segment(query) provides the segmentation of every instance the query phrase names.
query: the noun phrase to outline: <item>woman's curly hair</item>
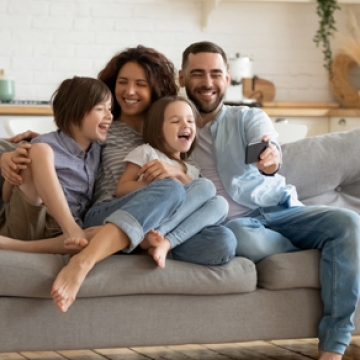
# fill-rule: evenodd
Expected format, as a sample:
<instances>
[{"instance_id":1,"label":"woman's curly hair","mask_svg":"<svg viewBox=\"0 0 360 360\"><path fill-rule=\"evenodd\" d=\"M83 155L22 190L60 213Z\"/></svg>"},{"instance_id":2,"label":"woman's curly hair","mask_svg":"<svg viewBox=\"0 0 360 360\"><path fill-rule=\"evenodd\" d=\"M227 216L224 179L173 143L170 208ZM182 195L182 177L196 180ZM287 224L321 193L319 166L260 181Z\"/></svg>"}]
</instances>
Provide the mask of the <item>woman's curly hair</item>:
<instances>
[{"instance_id":1,"label":"woman's curly hair","mask_svg":"<svg viewBox=\"0 0 360 360\"><path fill-rule=\"evenodd\" d=\"M139 45L134 48L128 48L121 52L116 54L107 64L104 69L99 72L98 79L104 82L109 88L114 98L113 111L114 120L120 117L121 109L116 100L115 91L116 79L121 68L128 62L134 62L138 64L144 69L151 91L151 100L153 102L164 96L177 95L178 89L175 80L176 75L173 63L165 57L165 56L154 49Z\"/></svg>"}]
</instances>

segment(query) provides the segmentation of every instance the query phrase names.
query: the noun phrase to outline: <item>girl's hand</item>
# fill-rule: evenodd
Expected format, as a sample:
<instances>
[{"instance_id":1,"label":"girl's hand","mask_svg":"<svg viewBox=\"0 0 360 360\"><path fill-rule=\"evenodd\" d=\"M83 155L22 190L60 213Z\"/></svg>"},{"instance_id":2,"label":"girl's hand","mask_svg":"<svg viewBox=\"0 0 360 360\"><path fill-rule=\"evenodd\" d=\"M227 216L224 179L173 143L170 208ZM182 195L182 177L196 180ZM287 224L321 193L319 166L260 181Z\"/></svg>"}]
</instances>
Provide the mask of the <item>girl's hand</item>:
<instances>
[{"instance_id":1,"label":"girl's hand","mask_svg":"<svg viewBox=\"0 0 360 360\"><path fill-rule=\"evenodd\" d=\"M146 164L140 169L138 174L139 176L143 175L142 180L147 183L151 183L153 181L167 178L176 179L182 182L185 175L187 178L187 176L180 168L174 165L168 164L157 159L151 161Z\"/></svg>"},{"instance_id":2,"label":"girl's hand","mask_svg":"<svg viewBox=\"0 0 360 360\"><path fill-rule=\"evenodd\" d=\"M258 169L269 175L273 174L278 170L281 160L281 158L280 153L278 149L274 144L270 143L269 142L269 146L261 153L260 157L260 161L255 164L258 168ZM270 141L270 137L266 135L262 137L262 141Z\"/></svg>"},{"instance_id":3,"label":"girl's hand","mask_svg":"<svg viewBox=\"0 0 360 360\"><path fill-rule=\"evenodd\" d=\"M10 138L4 139L7 140L9 142L14 143L18 143L23 140L25 140L29 141L38 136L39 136L39 133L34 132L30 130L27 131L19 134L18 134Z\"/></svg>"},{"instance_id":4,"label":"girl's hand","mask_svg":"<svg viewBox=\"0 0 360 360\"><path fill-rule=\"evenodd\" d=\"M5 180L6 180L12 185L18 186L22 184L22 177L19 175L20 171L27 168L27 164L31 163L31 159L28 158L28 151L31 147L31 144L21 144L18 148L11 152L5 153L2 155L0 159L1 173Z\"/></svg>"}]
</instances>

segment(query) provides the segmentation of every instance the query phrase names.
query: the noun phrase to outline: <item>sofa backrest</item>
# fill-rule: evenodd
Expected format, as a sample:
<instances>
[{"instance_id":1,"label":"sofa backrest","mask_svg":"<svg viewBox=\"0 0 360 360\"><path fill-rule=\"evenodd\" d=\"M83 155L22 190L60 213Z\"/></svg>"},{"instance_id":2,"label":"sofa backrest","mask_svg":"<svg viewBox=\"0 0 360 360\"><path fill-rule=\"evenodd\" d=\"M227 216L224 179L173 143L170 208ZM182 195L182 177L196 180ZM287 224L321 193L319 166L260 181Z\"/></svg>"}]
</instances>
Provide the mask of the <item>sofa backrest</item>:
<instances>
[{"instance_id":1,"label":"sofa backrest","mask_svg":"<svg viewBox=\"0 0 360 360\"><path fill-rule=\"evenodd\" d=\"M295 185L297 188L299 199L307 205L330 205L344 207L354 210L360 213L360 128L349 132L331 133L311 138L307 138L291 143L286 144L282 146L283 156L283 163L279 173L286 177L287 183Z\"/></svg>"}]
</instances>

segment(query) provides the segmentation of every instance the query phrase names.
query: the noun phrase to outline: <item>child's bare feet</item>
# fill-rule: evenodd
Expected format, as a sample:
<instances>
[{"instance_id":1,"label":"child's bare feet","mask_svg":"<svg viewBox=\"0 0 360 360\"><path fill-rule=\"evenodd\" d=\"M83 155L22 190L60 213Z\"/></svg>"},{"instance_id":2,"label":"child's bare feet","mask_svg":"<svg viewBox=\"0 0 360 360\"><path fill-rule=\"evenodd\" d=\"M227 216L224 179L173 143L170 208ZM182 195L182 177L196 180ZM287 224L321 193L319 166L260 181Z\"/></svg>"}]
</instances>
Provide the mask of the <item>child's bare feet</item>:
<instances>
[{"instance_id":1,"label":"child's bare feet","mask_svg":"<svg viewBox=\"0 0 360 360\"><path fill-rule=\"evenodd\" d=\"M56 305L61 312L66 312L71 305L74 301L81 286L86 276L92 267L90 264L84 263L79 255L74 255L70 260L68 264L61 270L54 282L52 288L51 295Z\"/></svg>"},{"instance_id":2,"label":"child's bare feet","mask_svg":"<svg viewBox=\"0 0 360 360\"><path fill-rule=\"evenodd\" d=\"M152 247L148 249L149 254L152 255L153 258L160 268L164 268L165 266L165 262L167 254L171 247L170 243L168 239L164 238L164 242L163 240L157 247Z\"/></svg>"},{"instance_id":3,"label":"child's bare feet","mask_svg":"<svg viewBox=\"0 0 360 360\"><path fill-rule=\"evenodd\" d=\"M77 250L80 251L86 247L89 243L90 242L86 239L80 238L68 238L64 240L64 248L67 249Z\"/></svg>"},{"instance_id":4,"label":"child's bare feet","mask_svg":"<svg viewBox=\"0 0 360 360\"><path fill-rule=\"evenodd\" d=\"M153 229L146 234L143 240L139 245L142 249L148 249L152 247L157 247L164 239L163 235L161 234L157 231Z\"/></svg>"}]
</instances>

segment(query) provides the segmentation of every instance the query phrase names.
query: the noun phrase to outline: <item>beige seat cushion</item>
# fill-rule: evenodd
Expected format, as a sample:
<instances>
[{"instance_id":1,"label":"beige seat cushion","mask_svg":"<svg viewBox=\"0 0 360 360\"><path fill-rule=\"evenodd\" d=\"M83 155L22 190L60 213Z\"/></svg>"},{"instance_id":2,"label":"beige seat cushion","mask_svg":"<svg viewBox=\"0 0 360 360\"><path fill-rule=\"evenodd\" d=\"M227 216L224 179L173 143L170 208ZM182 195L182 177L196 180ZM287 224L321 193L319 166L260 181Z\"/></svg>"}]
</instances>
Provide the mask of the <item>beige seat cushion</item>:
<instances>
[{"instance_id":1,"label":"beige seat cushion","mask_svg":"<svg viewBox=\"0 0 360 360\"><path fill-rule=\"evenodd\" d=\"M319 272L320 252L317 250L307 250L292 253L272 255L266 258L257 264L258 278L258 286L270 290L279 290L295 288L320 288Z\"/></svg>"},{"instance_id":2,"label":"beige seat cushion","mask_svg":"<svg viewBox=\"0 0 360 360\"><path fill-rule=\"evenodd\" d=\"M125 295L142 294L192 294L196 295L227 294L250 292L256 289L257 278L255 265L247 259L238 257L225 266L216 266L208 267L171 260L167 260L165 269L158 268L152 258L147 255L114 255L100 262L92 269L80 290L78 297L91 297ZM68 260L68 256L41 254L32 254L0 250L0 296L34 297L43 298L49 297L53 281L59 272Z\"/></svg>"}]
</instances>

